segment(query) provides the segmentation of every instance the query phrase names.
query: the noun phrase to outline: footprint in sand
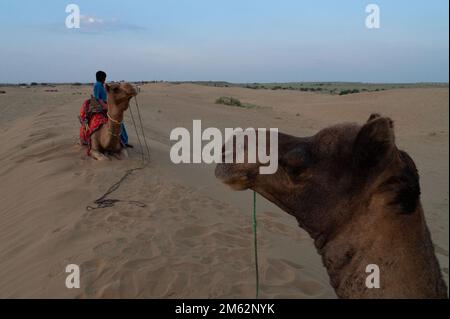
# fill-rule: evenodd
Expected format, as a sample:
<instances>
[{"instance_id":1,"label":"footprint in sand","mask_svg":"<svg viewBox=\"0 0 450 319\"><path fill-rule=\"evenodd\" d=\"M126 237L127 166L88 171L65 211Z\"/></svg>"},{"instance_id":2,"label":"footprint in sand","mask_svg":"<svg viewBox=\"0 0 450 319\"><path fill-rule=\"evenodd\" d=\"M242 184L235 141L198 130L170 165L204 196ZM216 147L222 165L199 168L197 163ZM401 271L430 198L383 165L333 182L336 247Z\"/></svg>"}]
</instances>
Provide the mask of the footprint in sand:
<instances>
[{"instance_id":1,"label":"footprint in sand","mask_svg":"<svg viewBox=\"0 0 450 319\"><path fill-rule=\"evenodd\" d=\"M127 244L127 239L125 238L118 238L116 239L104 242L95 246L94 245L93 252L97 255L103 257L112 257L116 256L120 254L120 250Z\"/></svg>"},{"instance_id":2,"label":"footprint in sand","mask_svg":"<svg viewBox=\"0 0 450 319\"><path fill-rule=\"evenodd\" d=\"M296 280L299 269L293 268L288 264L287 264L285 260L281 260L269 258L267 261L268 266L263 273L263 280L266 285L273 286L280 286L287 285L292 282Z\"/></svg>"},{"instance_id":3,"label":"footprint in sand","mask_svg":"<svg viewBox=\"0 0 450 319\"><path fill-rule=\"evenodd\" d=\"M317 297L323 293L324 287L319 283L311 279L301 279L305 275L301 273L302 266L286 260L282 260L268 259L269 266L264 272L263 282L267 293L274 293L276 298L298 298L300 294L307 297ZM287 289L293 291L291 292L276 293L279 287L290 287Z\"/></svg>"}]
</instances>

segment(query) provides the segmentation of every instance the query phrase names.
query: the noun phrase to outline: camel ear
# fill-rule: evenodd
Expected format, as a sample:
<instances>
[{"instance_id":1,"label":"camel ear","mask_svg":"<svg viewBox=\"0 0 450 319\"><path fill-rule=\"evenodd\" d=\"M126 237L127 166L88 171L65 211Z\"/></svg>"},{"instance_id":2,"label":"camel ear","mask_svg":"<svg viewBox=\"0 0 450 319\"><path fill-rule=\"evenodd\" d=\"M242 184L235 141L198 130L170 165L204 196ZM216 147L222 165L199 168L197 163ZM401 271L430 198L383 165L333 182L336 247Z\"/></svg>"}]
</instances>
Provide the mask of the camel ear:
<instances>
[{"instance_id":1,"label":"camel ear","mask_svg":"<svg viewBox=\"0 0 450 319\"><path fill-rule=\"evenodd\" d=\"M381 115L377 113L372 113L374 114L371 114L367 122L368 123L372 121L381 117Z\"/></svg>"},{"instance_id":2,"label":"camel ear","mask_svg":"<svg viewBox=\"0 0 450 319\"><path fill-rule=\"evenodd\" d=\"M110 85L106 84L105 83L105 88L108 93L109 93L111 89Z\"/></svg>"},{"instance_id":3,"label":"camel ear","mask_svg":"<svg viewBox=\"0 0 450 319\"><path fill-rule=\"evenodd\" d=\"M361 129L355 141L354 148L354 160L358 168L365 169L370 169L379 165L379 164L393 156L396 149L395 142L395 137L393 127L393 123L391 119L386 117L382 117L377 114L373 114L369 119L369 120Z\"/></svg>"}]
</instances>

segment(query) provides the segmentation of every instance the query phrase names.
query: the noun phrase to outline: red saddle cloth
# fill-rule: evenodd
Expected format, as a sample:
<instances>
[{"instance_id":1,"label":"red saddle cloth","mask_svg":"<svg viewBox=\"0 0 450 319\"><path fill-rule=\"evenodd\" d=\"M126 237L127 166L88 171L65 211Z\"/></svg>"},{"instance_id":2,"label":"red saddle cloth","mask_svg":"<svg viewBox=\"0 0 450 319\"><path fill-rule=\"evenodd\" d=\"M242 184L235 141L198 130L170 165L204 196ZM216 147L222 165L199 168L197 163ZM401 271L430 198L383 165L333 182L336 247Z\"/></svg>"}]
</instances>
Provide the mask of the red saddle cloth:
<instances>
[{"instance_id":1,"label":"red saddle cloth","mask_svg":"<svg viewBox=\"0 0 450 319\"><path fill-rule=\"evenodd\" d=\"M80 137L80 141L82 145L88 145L88 155L90 151L91 142L91 138L92 134L101 128L105 124L108 122L106 112L97 101L93 98L90 99L85 101L82 106L80 110L79 121L80 119L80 131L79 133Z\"/></svg>"}]
</instances>

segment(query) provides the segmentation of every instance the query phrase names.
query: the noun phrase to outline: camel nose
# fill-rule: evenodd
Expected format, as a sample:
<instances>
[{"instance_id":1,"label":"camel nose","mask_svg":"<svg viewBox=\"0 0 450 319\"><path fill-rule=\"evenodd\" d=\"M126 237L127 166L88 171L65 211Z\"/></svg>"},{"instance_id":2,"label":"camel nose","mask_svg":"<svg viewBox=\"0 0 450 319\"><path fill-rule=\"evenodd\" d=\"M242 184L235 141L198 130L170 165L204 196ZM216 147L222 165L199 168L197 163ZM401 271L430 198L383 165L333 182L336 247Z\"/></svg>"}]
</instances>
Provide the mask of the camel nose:
<instances>
[{"instance_id":1,"label":"camel nose","mask_svg":"<svg viewBox=\"0 0 450 319\"><path fill-rule=\"evenodd\" d=\"M139 89L137 86L132 85L130 88L129 93L129 94L133 96L133 97L138 95Z\"/></svg>"}]
</instances>

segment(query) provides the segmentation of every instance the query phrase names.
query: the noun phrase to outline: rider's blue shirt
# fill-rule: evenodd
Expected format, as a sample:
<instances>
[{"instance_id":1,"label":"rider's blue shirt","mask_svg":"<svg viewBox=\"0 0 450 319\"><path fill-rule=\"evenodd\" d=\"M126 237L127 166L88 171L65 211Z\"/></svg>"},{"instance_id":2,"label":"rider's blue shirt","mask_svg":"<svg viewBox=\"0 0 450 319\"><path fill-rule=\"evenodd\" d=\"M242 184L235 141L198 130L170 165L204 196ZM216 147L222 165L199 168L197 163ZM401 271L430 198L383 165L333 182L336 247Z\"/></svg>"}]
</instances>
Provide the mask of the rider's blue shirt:
<instances>
[{"instance_id":1,"label":"rider's blue shirt","mask_svg":"<svg viewBox=\"0 0 450 319\"><path fill-rule=\"evenodd\" d=\"M94 96L97 100L101 100L106 103L107 103L107 93L102 82L97 81L94 85Z\"/></svg>"}]
</instances>

